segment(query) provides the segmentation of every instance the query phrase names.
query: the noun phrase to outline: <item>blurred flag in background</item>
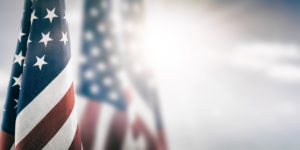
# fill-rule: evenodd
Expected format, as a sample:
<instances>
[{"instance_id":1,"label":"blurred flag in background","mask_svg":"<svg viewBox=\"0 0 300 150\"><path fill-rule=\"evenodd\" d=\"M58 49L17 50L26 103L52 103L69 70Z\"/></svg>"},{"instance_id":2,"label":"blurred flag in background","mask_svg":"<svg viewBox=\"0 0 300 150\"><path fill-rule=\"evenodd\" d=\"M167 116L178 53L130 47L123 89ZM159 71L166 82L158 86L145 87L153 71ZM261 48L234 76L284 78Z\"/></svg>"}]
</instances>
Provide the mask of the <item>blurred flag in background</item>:
<instances>
[{"instance_id":1,"label":"blurred flag in background","mask_svg":"<svg viewBox=\"0 0 300 150\"><path fill-rule=\"evenodd\" d=\"M80 92L85 96L86 96L91 100L87 102L86 109L82 117L81 124L81 133L83 141L83 145L84 149L121 149L122 143L125 136L125 131L127 127L127 121L126 112L127 106L125 96L121 88L119 80L117 78L117 73L120 68L118 53L117 35L112 33L111 31L114 25L113 19L113 1L86 0L85 3L85 8L83 20L84 22L82 41L82 57L85 62L81 66L81 70L80 74L81 80Z\"/></svg>"},{"instance_id":2,"label":"blurred flag in background","mask_svg":"<svg viewBox=\"0 0 300 150\"><path fill-rule=\"evenodd\" d=\"M144 4L142 0L86 0L83 19L82 48L82 60L80 76L81 82L79 92L89 99L85 107L81 120L81 132L84 149L166 149L166 144L162 121L158 103L158 98L151 74L142 62L143 58L141 54L142 46L142 42L143 6Z\"/></svg>"},{"instance_id":3,"label":"blurred flag in background","mask_svg":"<svg viewBox=\"0 0 300 150\"><path fill-rule=\"evenodd\" d=\"M144 135L148 141L158 142L156 144L152 142L152 145L156 145L158 147L151 147L148 142L148 149L167 149L164 127L163 122L161 116L159 104L159 99L157 91L155 82L155 78L150 68L147 64L145 53L146 49L144 45L145 41L145 9L146 1L142 0L122 0L120 6L122 22L121 33L121 49L122 63L126 73L128 77L121 75L121 79L126 90L126 91L130 96L129 98L132 106L129 108L131 113L132 120L134 120L133 127L133 132L136 137ZM148 126L155 122L155 127ZM146 124L142 124L144 120ZM148 111L149 114L144 113Z\"/></svg>"},{"instance_id":4,"label":"blurred flag in background","mask_svg":"<svg viewBox=\"0 0 300 150\"><path fill-rule=\"evenodd\" d=\"M65 17L65 5L64 0L42 0L34 1L26 0L25 5L21 30L18 37L18 43L16 52L14 57L12 73L9 84L2 125L0 149L5 150L10 149L14 142L16 150L43 149L81 149L81 143L79 131L77 128L77 119L75 105L73 84L70 60L71 56L70 49L67 23Z\"/></svg>"}]
</instances>

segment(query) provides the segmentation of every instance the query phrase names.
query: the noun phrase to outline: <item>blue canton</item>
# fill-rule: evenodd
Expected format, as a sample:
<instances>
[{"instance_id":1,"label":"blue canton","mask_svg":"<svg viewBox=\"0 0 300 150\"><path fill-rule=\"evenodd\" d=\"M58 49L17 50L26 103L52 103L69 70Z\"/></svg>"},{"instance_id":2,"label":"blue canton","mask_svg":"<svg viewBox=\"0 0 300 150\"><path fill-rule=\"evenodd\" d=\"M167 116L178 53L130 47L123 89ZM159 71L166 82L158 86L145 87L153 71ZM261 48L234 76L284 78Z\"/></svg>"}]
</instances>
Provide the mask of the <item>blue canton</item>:
<instances>
[{"instance_id":1,"label":"blue canton","mask_svg":"<svg viewBox=\"0 0 300 150\"><path fill-rule=\"evenodd\" d=\"M96 100L106 102L111 104L121 110L125 110L126 106L124 94L122 90L118 75L120 68L119 50L118 35L117 26L118 22L116 14L113 8L113 1L107 0L86 0L85 5L84 19L84 23L82 41L82 57L84 62L81 65L81 71L80 73L81 83L79 91L81 94L87 97L92 100Z\"/></svg>"}]
</instances>

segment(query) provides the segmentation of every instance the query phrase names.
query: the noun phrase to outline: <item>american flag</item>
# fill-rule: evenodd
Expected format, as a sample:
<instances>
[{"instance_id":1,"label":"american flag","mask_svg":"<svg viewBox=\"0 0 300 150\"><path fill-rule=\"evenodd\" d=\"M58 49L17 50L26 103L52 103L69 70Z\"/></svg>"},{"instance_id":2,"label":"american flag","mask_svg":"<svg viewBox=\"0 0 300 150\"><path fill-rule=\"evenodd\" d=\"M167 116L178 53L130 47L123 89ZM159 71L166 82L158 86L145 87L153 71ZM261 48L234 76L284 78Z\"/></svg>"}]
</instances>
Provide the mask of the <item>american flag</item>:
<instances>
[{"instance_id":1,"label":"american flag","mask_svg":"<svg viewBox=\"0 0 300 150\"><path fill-rule=\"evenodd\" d=\"M0 144L1 149L10 149L13 143L15 148L24 150L35 149L81 149L81 141L77 122L71 66L70 60L71 56L69 38L69 33L65 16L65 4L64 0L25 0L24 12L23 16L22 25L18 38L17 50L14 57L13 66L11 77L9 84L8 93L4 111Z\"/></svg>"},{"instance_id":2,"label":"american flag","mask_svg":"<svg viewBox=\"0 0 300 150\"><path fill-rule=\"evenodd\" d=\"M159 110L157 94L154 86L150 85L151 80L148 76L148 71L141 71L137 73L138 68L143 68L140 62L136 61L136 58L141 58L134 53L142 48L138 46L140 42L137 28L139 28L138 24L142 23L143 13L143 0L85 0L84 23L82 41L82 55L83 61L80 74L81 80L80 93L89 99L82 117L81 124L81 132L84 149L155 149L165 150L166 146L161 115Z\"/></svg>"},{"instance_id":3,"label":"american flag","mask_svg":"<svg viewBox=\"0 0 300 150\"><path fill-rule=\"evenodd\" d=\"M81 66L80 78L81 77L80 93L90 99L87 104L81 123L81 132L83 144L83 148L87 150L92 149L120 149L125 135L125 131L127 123L126 113L126 101L125 96L121 88L117 73L121 69L118 50L119 49L118 38L116 30L116 26L117 18L113 0L86 0L85 3L84 21L82 41L82 57L84 62Z\"/></svg>"},{"instance_id":4,"label":"american flag","mask_svg":"<svg viewBox=\"0 0 300 150\"><path fill-rule=\"evenodd\" d=\"M154 78L150 68L145 65L145 57L143 56L143 52L144 48L142 44L143 34L144 26L143 28L144 10L144 0L123 0L124 2L122 9L123 10L121 14L122 18L123 26L124 26L121 34L122 38L122 43L123 49L122 54L123 58L123 66L125 69L129 79L131 84L127 84L132 92L134 91L139 94L142 100L146 102L156 114L156 110L159 110L158 103L159 99L157 94L158 94L156 90ZM161 119L156 120L160 122L161 122Z\"/></svg>"},{"instance_id":5,"label":"american flag","mask_svg":"<svg viewBox=\"0 0 300 150\"><path fill-rule=\"evenodd\" d=\"M122 35L123 57L123 65L129 77L128 78L130 83L128 88L132 96L132 103L141 103L137 107L143 108L143 110L136 112L136 120L133 126L134 130L133 131L136 136L143 134L146 138L148 142L146 145L146 149L156 149L165 150L167 149L167 145L162 117L159 104L159 98L157 90L155 83L155 80L150 68L146 66L147 63L144 59L146 58L144 53L145 47L143 47L143 40L145 28L144 26L145 12L146 1L142 0L123 0L122 9L122 13L121 13L123 25ZM149 118L151 116L155 125L152 129L149 120L147 125L143 123ZM147 115L145 110L147 110L153 115Z\"/></svg>"}]
</instances>

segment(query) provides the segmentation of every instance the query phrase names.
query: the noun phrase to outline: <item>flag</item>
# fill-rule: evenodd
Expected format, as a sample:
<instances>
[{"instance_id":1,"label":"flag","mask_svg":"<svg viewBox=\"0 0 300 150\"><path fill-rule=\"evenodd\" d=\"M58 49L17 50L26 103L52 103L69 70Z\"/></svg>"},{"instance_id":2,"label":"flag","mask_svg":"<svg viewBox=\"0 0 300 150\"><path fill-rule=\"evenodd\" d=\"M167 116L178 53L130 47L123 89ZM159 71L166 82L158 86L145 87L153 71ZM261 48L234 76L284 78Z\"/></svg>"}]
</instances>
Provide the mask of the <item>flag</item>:
<instances>
[{"instance_id":1,"label":"flag","mask_svg":"<svg viewBox=\"0 0 300 150\"><path fill-rule=\"evenodd\" d=\"M77 122L71 66L70 60L71 56L69 38L69 33L65 16L65 5L64 0L25 0L24 12L23 16L22 25L18 38L18 43L13 63L13 67L9 84L2 125L0 144L1 149L10 149L13 143L17 150L38 149L81 149L81 142Z\"/></svg>"},{"instance_id":2,"label":"flag","mask_svg":"<svg viewBox=\"0 0 300 150\"><path fill-rule=\"evenodd\" d=\"M127 22L128 17L134 20L132 13L137 14L142 12L142 1L124 0L86 0L85 3L82 43L82 55L83 61L81 65L80 78L81 81L79 93L87 98L88 100L85 110L82 116L80 132L82 136L83 148L88 150L93 149L134 149L138 148L147 149L162 149L158 136L162 128L162 123L158 109L151 104L152 101L150 97L140 96L144 94L150 95L149 91L145 91L147 86L138 84L138 82L147 79L141 74L134 76L131 71L133 64L131 59L131 55L128 55L130 44L128 44L129 40L124 38L132 38L135 33L129 32L135 24L129 24L132 22Z\"/></svg>"},{"instance_id":3,"label":"flag","mask_svg":"<svg viewBox=\"0 0 300 150\"><path fill-rule=\"evenodd\" d=\"M121 15L122 17L123 30L122 31L122 41L123 51L122 49L123 66L127 73L128 77L127 91L131 94L130 98L133 103L138 103L138 107L144 108L141 110L136 110L136 120L133 127L133 130L136 136L143 134L147 139L146 149L154 149L167 150L167 145L162 116L159 104L159 98L155 82L155 78L151 71L150 66L148 68L144 49L146 49L143 44L144 32L146 28L144 23L145 19L145 0L123 0L121 5L122 11ZM149 122L149 118L152 118L155 124L152 128ZM144 113L148 110L148 115ZM145 122L148 122L146 126Z\"/></svg>"},{"instance_id":4,"label":"flag","mask_svg":"<svg viewBox=\"0 0 300 150\"><path fill-rule=\"evenodd\" d=\"M82 57L84 61L81 65L80 78L81 81L79 89L79 93L89 99L81 120L81 131L80 129L83 144L83 148L87 150L92 149L121 149L124 140L127 121L126 111L127 107L125 96L118 79L118 72L120 71L119 48L117 30L118 21L116 16L117 10L114 4L115 1L105 0L86 0L83 20L82 53Z\"/></svg>"}]
</instances>

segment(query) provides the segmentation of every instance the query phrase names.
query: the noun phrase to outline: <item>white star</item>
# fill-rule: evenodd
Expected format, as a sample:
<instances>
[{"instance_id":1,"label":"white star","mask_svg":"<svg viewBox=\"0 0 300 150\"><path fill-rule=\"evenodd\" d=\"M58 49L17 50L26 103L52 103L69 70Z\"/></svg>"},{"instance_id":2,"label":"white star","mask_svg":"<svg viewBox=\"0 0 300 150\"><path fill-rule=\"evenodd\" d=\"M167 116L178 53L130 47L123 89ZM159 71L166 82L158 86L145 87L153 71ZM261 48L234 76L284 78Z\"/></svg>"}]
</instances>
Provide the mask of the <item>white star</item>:
<instances>
[{"instance_id":1,"label":"white star","mask_svg":"<svg viewBox=\"0 0 300 150\"><path fill-rule=\"evenodd\" d=\"M112 100L114 100L118 99L118 95L115 91L111 91L109 94L109 98Z\"/></svg>"},{"instance_id":2,"label":"white star","mask_svg":"<svg viewBox=\"0 0 300 150\"><path fill-rule=\"evenodd\" d=\"M32 66L38 66L41 71L42 67L42 66L48 64L48 63L44 61L45 55L41 58L40 58L36 56L37 62Z\"/></svg>"},{"instance_id":3,"label":"white star","mask_svg":"<svg viewBox=\"0 0 300 150\"><path fill-rule=\"evenodd\" d=\"M97 84L93 84L90 88L91 93L96 94L99 92L99 86Z\"/></svg>"},{"instance_id":4,"label":"white star","mask_svg":"<svg viewBox=\"0 0 300 150\"><path fill-rule=\"evenodd\" d=\"M90 14L92 17L96 17L98 14L98 10L95 8L91 8L90 13Z\"/></svg>"},{"instance_id":5,"label":"white star","mask_svg":"<svg viewBox=\"0 0 300 150\"><path fill-rule=\"evenodd\" d=\"M97 69L101 71L105 71L106 67L105 63L101 62L99 64L98 62Z\"/></svg>"},{"instance_id":6,"label":"white star","mask_svg":"<svg viewBox=\"0 0 300 150\"><path fill-rule=\"evenodd\" d=\"M60 41L65 43L64 44L65 46L67 41L68 42L67 32L65 33L62 32L62 37Z\"/></svg>"},{"instance_id":7,"label":"white star","mask_svg":"<svg viewBox=\"0 0 300 150\"><path fill-rule=\"evenodd\" d=\"M21 31L23 30L21 29L18 35L18 39L20 43L21 42L22 36L27 35Z\"/></svg>"},{"instance_id":8,"label":"white star","mask_svg":"<svg viewBox=\"0 0 300 150\"><path fill-rule=\"evenodd\" d=\"M47 9L47 16L43 17L45 18L49 18L51 24L53 19L53 18L58 17L55 13L55 8L51 10L51 11Z\"/></svg>"},{"instance_id":9,"label":"white star","mask_svg":"<svg viewBox=\"0 0 300 150\"><path fill-rule=\"evenodd\" d=\"M99 24L98 24L97 28L98 32L102 33L105 32L106 29L105 24L101 23Z\"/></svg>"},{"instance_id":10,"label":"white star","mask_svg":"<svg viewBox=\"0 0 300 150\"><path fill-rule=\"evenodd\" d=\"M18 85L20 88L22 79L22 75L21 73L19 77L13 77L14 81L15 81L13 85L11 86L13 87Z\"/></svg>"},{"instance_id":11,"label":"white star","mask_svg":"<svg viewBox=\"0 0 300 150\"><path fill-rule=\"evenodd\" d=\"M48 42L53 40L48 36L50 36L50 32L49 32L45 35L44 33L40 33L42 34L42 38L39 42L39 43L43 42L46 48Z\"/></svg>"},{"instance_id":12,"label":"white star","mask_svg":"<svg viewBox=\"0 0 300 150\"><path fill-rule=\"evenodd\" d=\"M35 10L34 10L31 15L30 22L31 20L31 25L33 23L34 19L38 19L35 15Z\"/></svg>"},{"instance_id":13,"label":"white star","mask_svg":"<svg viewBox=\"0 0 300 150\"><path fill-rule=\"evenodd\" d=\"M16 106L15 104L14 109L18 108L17 107L18 101L18 99L14 99L15 103L16 101Z\"/></svg>"},{"instance_id":14,"label":"white star","mask_svg":"<svg viewBox=\"0 0 300 150\"><path fill-rule=\"evenodd\" d=\"M22 56L22 49L17 56L16 54L14 57L15 59L14 58L14 63L17 63L15 62L19 63L20 66L22 62L22 59L23 61L25 57Z\"/></svg>"},{"instance_id":15,"label":"white star","mask_svg":"<svg viewBox=\"0 0 300 150\"><path fill-rule=\"evenodd\" d=\"M94 36L92 32L88 31L87 32L86 30L85 35L86 40L91 41L92 40Z\"/></svg>"},{"instance_id":16,"label":"white star","mask_svg":"<svg viewBox=\"0 0 300 150\"><path fill-rule=\"evenodd\" d=\"M86 79L90 79L94 78L94 72L91 70L89 70L85 72L85 77Z\"/></svg>"},{"instance_id":17,"label":"white star","mask_svg":"<svg viewBox=\"0 0 300 150\"><path fill-rule=\"evenodd\" d=\"M111 86L112 84L112 79L109 77L105 77L103 81L104 85L107 86Z\"/></svg>"},{"instance_id":18,"label":"white star","mask_svg":"<svg viewBox=\"0 0 300 150\"><path fill-rule=\"evenodd\" d=\"M99 56L100 54L100 49L99 48L95 46L96 47L94 47L90 50L90 54L93 56Z\"/></svg>"},{"instance_id":19,"label":"white star","mask_svg":"<svg viewBox=\"0 0 300 150\"><path fill-rule=\"evenodd\" d=\"M112 55L109 60L112 65L117 65L118 63L119 62L117 57L113 55Z\"/></svg>"},{"instance_id":20,"label":"white star","mask_svg":"<svg viewBox=\"0 0 300 150\"><path fill-rule=\"evenodd\" d=\"M65 18L66 22L68 22L70 17L69 15L70 14L66 12L68 11L65 11L64 20Z\"/></svg>"},{"instance_id":21,"label":"white star","mask_svg":"<svg viewBox=\"0 0 300 150\"><path fill-rule=\"evenodd\" d=\"M103 43L105 48L108 49L112 47L112 43L111 40L107 39L105 39Z\"/></svg>"}]
</instances>

